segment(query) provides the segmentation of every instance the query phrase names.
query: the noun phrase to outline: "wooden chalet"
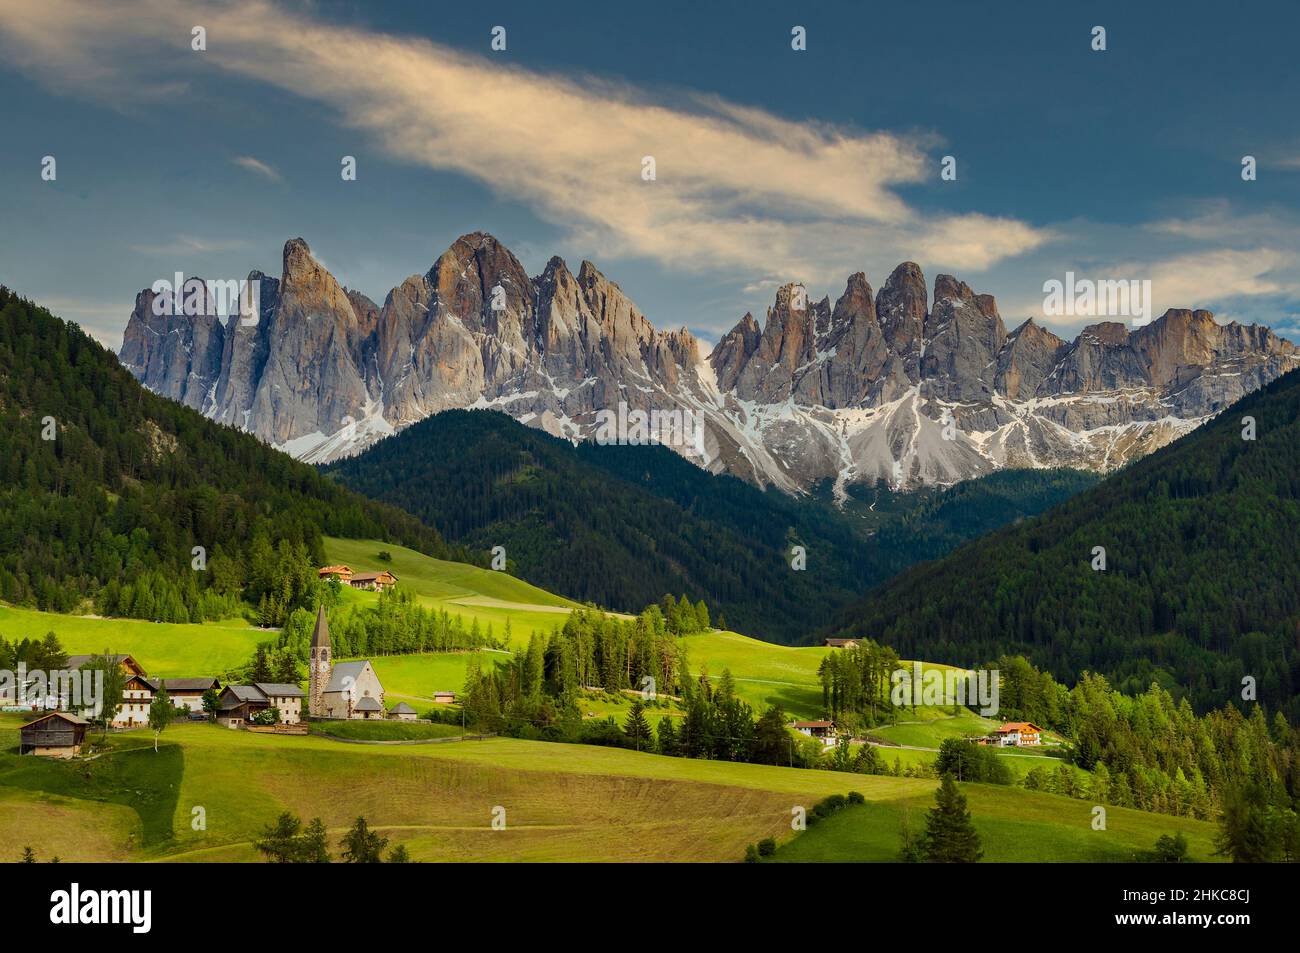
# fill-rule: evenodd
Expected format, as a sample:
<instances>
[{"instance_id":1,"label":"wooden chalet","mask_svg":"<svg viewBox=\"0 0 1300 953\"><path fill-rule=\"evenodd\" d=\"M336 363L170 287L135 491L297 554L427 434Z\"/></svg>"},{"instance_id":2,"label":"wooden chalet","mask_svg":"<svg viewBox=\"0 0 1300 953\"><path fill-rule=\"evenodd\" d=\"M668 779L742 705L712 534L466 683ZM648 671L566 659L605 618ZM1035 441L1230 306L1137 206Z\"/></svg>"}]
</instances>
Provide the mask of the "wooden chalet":
<instances>
[{"instance_id":1,"label":"wooden chalet","mask_svg":"<svg viewBox=\"0 0 1300 953\"><path fill-rule=\"evenodd\" d=\"M271 707L271 700L256 686L228 685L220 694L218 703L217 720L218 724L231 728L241 728L248 724L255 715Z\"/></svg>"},{"instance_id":2,"label":"wooden chalet","mask_svg":"<svg viewBox=\"0 0 1300 953\"><path fill-rule=\"evenodd\" d=\"M88 724L86 720L69 712L53 711L20 727L20 744L19 753L58 758L71 758L80 756Z\"/></svg>"},{"instance_id":3,"label":"wooden chalet","mask_svg":"<svg viewBox=\"0 0 1300 953\"><path fill-rule=\"evenodd\" d=\"M365 590L382 592L395 586L398 580L394 574L386 570L378 572L356 573L350 578L349 583L353 588Z\"/></svg>"}]
</instances>

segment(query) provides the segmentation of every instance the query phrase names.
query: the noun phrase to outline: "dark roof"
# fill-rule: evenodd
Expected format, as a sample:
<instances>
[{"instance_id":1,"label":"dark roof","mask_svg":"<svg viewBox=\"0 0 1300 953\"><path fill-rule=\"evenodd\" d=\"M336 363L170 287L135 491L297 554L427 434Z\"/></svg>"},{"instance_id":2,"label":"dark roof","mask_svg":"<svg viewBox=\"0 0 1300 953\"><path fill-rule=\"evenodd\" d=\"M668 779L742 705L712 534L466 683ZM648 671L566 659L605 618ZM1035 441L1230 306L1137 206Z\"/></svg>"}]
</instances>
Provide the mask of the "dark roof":
<instances>
[{"instance_id":1,"label":"dark roof","mask_svg":"<svg viewBox=\"0 0 1300 953\"><path fill-rule=\"evenodd\" d=\"M399 702L391 709L391 713L412 714L416 713L414 709L405 702Z\"/></svg>"},{"instance_id":2,"label":"dark roof","mask_svg":"<svg viewBox=\"0 0 1300 953\"><path fill-rule=\"evenodd\" d=\"M312 637L311 646L313 648L323 647L330 648L330 637L327 619L323 603L318 609L318 614Z\"/></svg>"},{"instance_id":3,"label":"dark roof","mask_svg":"<svg viewBox=\"0 0 1300 953\"><path fill-rule=\"evenodd\" d=\"M160 684L170 693L180 691L198 691L202 692L219 685L219 680L215 677L186 677L184 678L169 678L160 680Z\"/></svg>"},{"instance_id":4,"label":"dark roof","mask_svg":"<svg viewBox=\"0 0 1300 953\"><path fill-rule=\"evenodd\" d=\"M363 573L357 573L353 575L351 581L355 582L376 581L382 576L390 576L394 581L398 580L396 576L390 572L386 571Z\"/></svg>"},{"instance_id":5,"label":"dark roof","mask_svg":"<svg viewBox=\"0 0 1300 953\"><path fill-rule=\"evenodd\" d=\"M322 691L326 693L343 692L355 686L360 676L368 664L368 660L361 660L336 663L332 668L330 680Z\"/></svg>"},{"instance_id":6,"label":"dark roof","mask_svg":"<svg viewBox=\"0 0 1300 953\"><path fill-rule=\"evenodd\" d=\"M244 703L252 703L269 704L269 700L257 686L229 685L222 693L220 706L222 710L235 708Z\"/></svg>"},{"instance_id":7,"label":"dark roof","mask_svg":"<svg viewBox=\"0 0 1300 953\"><path fill-rule=\"evenodd\" d=\"M303 691L297 684L281 683L255 683L255 687L261 690L263 694L269 697L273 696L282 697L306 697Z\"/></svg>"},{"instance_id":8,"label":"dark roof","mask_svg":"<svg viewBox=\"0 0 1300 953\"><path fill-rule=\"evenodd\" d=\"M89 723L86 719L74 714L62 711L54 711L45 714L21 726L21 729L25 729L30 728L42 722L51 718L60 718L69 722L75 725L88 725Z\"/></svg>"},{"instance_id":9,"label":"dark roof","mask_svg":"<svg viewBox=\"0 0 1300 953\"><path fill-rule=\"evenodd\" d=\"M99 656L92 654L80 654L76 655L69 655L66 665L66 668L70 670L77 670ZM128 654L114 654L107 656L120 664L129 660L138 667L138 663Z\"/></svg>"},{"instance_id":10,"label":"dark roof","mask_svg":"<svg viewBox=\"0 0 1300 953\"><path fill-rule=\"evenodd\" d=\"M355 702L354 709L361 711L381 711L383 710L378 701L372 697L365 696Z\"/></svg>"}]
</instances>

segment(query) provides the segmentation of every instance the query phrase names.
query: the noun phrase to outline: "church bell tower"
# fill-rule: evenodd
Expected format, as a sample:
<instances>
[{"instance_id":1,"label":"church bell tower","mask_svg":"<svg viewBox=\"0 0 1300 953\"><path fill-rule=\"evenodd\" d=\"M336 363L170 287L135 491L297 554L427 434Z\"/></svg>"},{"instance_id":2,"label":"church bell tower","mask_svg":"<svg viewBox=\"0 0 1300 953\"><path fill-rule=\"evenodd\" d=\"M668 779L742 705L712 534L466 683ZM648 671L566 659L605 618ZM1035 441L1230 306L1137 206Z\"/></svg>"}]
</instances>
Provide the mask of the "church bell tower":
<instances>
[{"instance_id":1,"label":"church bell tower","mask_svg":"<svg viewBox=\"0 0 1300 953\"><path fill-rule=\"evenodd\" d=\"M326 614L323 604L319 607L309 653L309 716L320 717L324 716L323 703L323 693L331 677L332 660L330 638Z\"/></svg>"}]
</instances>

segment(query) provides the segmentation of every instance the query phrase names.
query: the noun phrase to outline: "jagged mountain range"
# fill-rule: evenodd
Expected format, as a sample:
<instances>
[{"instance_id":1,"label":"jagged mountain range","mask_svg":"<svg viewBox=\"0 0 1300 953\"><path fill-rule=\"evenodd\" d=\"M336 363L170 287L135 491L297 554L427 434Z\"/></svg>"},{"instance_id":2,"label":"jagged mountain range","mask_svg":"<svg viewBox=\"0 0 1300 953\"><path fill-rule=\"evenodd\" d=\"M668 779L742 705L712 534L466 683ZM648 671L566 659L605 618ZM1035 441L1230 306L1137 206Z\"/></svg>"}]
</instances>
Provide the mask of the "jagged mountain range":
<instances>
[{"instance_id":1,"label":"jagged mountain range","mask_svg":"<svg viewBox=\"0 0 1300 953\"><path fill-rule=\"evenodd\" d=\"M1209 311L1172 310L1136 331L1116 322L1095 323L1069 343L1030 319L1008 333L993 298L946 274L936 277L931 296L919 266L903 262L875 293L861 272L850 277L840 298L811 301L800 283L781 287L762 325L749 313L705 356L689 330L659 331L617 285L584 260L576 275L556 256L536 278L491 234L475 233L460 237L430 268L390 291L382 306L341 284L314 258L302 238L285 243L281 279L250 273L260 292L258 321L214 314L155 314L153 290L138 294L119 358L146 386L313 463L339 459L433 413L452 408L495 408L554 435L577 440L597 436L599 411L687 411L704 424L703 459L688 441L665 441L703 467L796 493L828 481L839 498L851 483L885 481L895 487L950 483L1009 467L1072 467L1104 472L1168 443L1236 400L1300 364L1298 349L1263 326L1217 323Z\"/></svg>"}]
</instances>

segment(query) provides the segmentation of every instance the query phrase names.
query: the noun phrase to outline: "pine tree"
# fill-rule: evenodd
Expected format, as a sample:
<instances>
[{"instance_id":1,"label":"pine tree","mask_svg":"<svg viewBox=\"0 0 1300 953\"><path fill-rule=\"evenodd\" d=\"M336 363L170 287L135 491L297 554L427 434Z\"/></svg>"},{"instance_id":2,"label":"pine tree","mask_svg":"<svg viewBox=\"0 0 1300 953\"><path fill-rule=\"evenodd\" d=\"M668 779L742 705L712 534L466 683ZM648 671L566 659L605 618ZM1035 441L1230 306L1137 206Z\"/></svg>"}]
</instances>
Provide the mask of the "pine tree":
<instances>
[{"instance_id":1,"label":"pine tree","mask_svg":"<svg viewBox=\"0 0 1300 953\"><path fill-rule=\"evenodd\" d=\"M363 816L359 816L352 827L344 836L342 840L344 861L350 863L381 863L384 848L387 844L387 838L369 830L367 821Z\"/></svg>"},{"instance_id":2,"label":"pine tree","mask_svg":"<svg viewBox=\"0 0 1300 953\"><path fill-rule=\"evenodd\" d=\"M328 833L320 817L313 819L305 829L298 845L298 862L305 863L331 863L331 856L328 849L329 842Z\"/></svg>"},{"instance_id":3,"label":"pine tree","mask_svg":"<svg viewBox=\"0 0 1300 953\"><path fill-rule=\"evenodd\" d=\"M650 748L651 731L648 723L644 715L644 706L640 698L636 698L632 705L625 723L624 729L629 741L638 751Z\"/></svg>"},{"instance_id":4,"label":"pine tree","mask_svg":"<svg viewBox=\"0 0 1300 953\"><path fill-rule=\"evenodd\" d=\"M961 793L951 775L945 775L936 796L936 807L928 811L925 839L926 860L935 863L975 863L982 857L979 837L972 823L965 796Z\"/></svg>"},{"instance_id":5,"label":"pine tree","mask_svg":"<svg viewBox=\"0 0 1300 953\"><path fill-rule=\"evenodd\" d=\"M253 842L253 846L260 852L267 856L269 863L293 863L297 860L301 820L290 812L283 812L276 820L264 828L262 836Z\"/></svg>"},{"instance_id":6,"label":"pine tree","mask_svg":"<svg viewBox=\"0 0 1300 953\"><path fill-rule=\"evenodd\" d=\"M681 752L676 729L673 720L665 714L660 720L657 730L657 740L659 753L669 756L679 756Z\"/></svg>"}]
</instances>

